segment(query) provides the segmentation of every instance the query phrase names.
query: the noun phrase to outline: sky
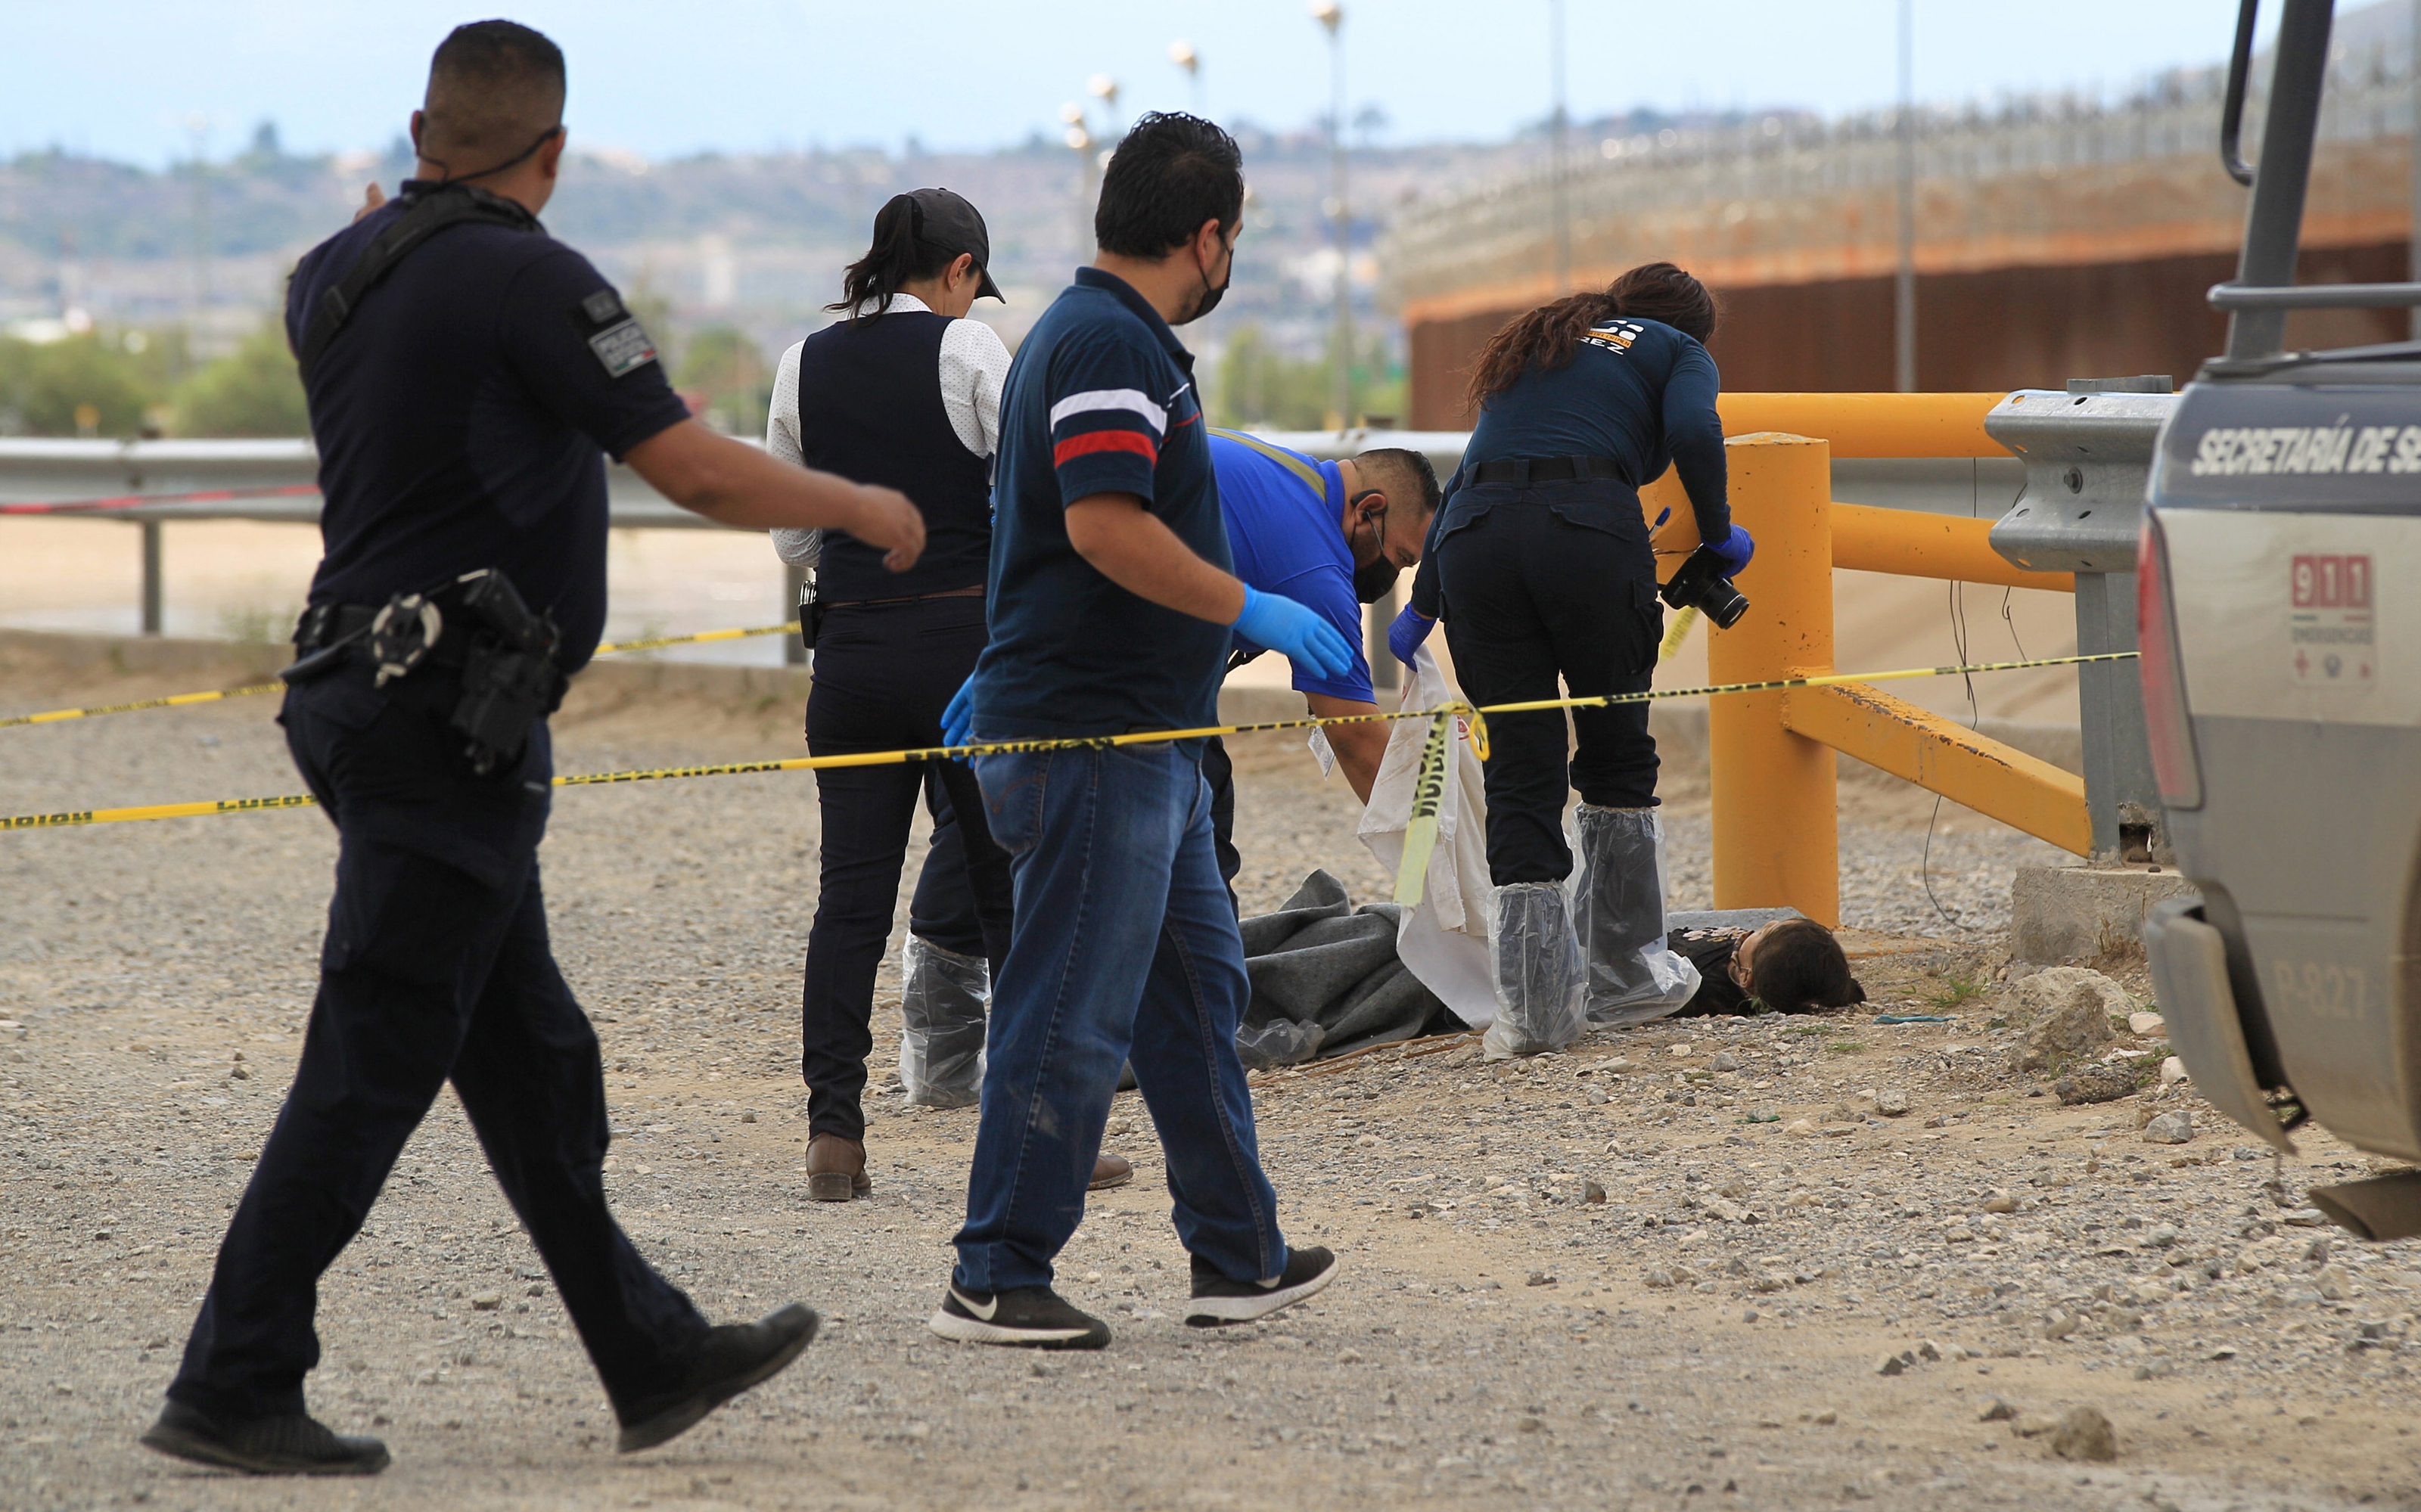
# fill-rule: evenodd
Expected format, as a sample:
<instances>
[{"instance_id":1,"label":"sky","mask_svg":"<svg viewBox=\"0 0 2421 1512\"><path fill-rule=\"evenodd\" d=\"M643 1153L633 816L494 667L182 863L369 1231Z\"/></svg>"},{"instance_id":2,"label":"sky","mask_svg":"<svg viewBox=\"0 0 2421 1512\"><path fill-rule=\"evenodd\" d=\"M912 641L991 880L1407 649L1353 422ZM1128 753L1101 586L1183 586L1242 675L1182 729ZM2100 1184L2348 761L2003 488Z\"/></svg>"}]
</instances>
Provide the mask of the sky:
<instances>
[{"instance_id":1,"label":"sky","mask_svg":"<svg viewBox=\"0 0 2421 1512\"><path fill-rule=\"evenodd\" d=\"M1058 111L1104 72L1121 83L1118 115L1193 104L1167 50L1180 37L1199 51L1202 106L1216 118L1297 128L1324 112L1330 87L1328 46L1304 0L913 0L843 6L824 0L522 0L508 14L554 37L570 59L568 125L575 141L652 157L852 145L978 150L1063 131ZM196 126L211 155L240 150L258 120L275 120L289 151L383 148L418 101L429 53L452 24L493 12L430 0L7 0L0 61L0 154L55 147L156 166L192 152ZM1834 114L1889 102L1896 96L1896 0L1569 0L1565 62L1575 119L1645 104L1664 109L1795 106ZM1375 104L1390 122L1378 142L1494 141L1547 115L1552 98L1549 0L1343 0L1349 116ZM2153 70L2222 59L2236 8L2225 0L2039 0L2016 8L1960 0L1913 0L1917 96L1948 102L2039 88L2121 87Z\"/></svg>"}]
</instances>

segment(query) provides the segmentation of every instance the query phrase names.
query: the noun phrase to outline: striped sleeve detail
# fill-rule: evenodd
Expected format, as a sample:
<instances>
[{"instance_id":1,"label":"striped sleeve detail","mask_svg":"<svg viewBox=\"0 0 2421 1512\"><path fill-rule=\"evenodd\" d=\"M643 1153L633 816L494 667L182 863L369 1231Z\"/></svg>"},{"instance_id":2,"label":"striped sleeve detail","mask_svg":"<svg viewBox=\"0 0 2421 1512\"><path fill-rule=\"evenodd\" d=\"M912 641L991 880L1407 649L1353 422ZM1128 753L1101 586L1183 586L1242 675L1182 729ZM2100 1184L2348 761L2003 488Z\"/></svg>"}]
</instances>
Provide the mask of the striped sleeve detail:
<instances>
[{"instance_id":1,"label":"striped sleeve detail","mask_svg":"<svg viewBox=\"0 0 2421 1512\"><path fill-rule=\"evenodd\" d=\"M1069 420L1082 415L1099 419L1106 413L1130 412L1144 418L1155 437L1166 434L1168 411L1137 389L1095 389L1067 396L1052 405L1048 419L1054 432Z\"/></svg>"},{"instance_id":2,"label":"striped sleeve detail","mask_svg":"<svg viewBox=\"0 0 2421 1512\"><path fill-rule=\"evenodd\" d=\"M1054 466L1063 466L1077 458L1102 452L1128 452L1142 457L1148 463L1157 465L1158 448L1152 438L1139 431L1124 429L1104 429L1080 433L1054 443Z\"/></svg>"},{"instance_id":3,"label":"striped sleeve detail","mask_svg":"<svg viewBox=\"0 0 2421 1512\"><path fill-rule=\"evenodd\" d=\"M1054 361L1054 377L1066 385L1051 396L1047 408L1052 461L1065 504L1105 491L1131 494L1149 503L1156 495L1157 473L1172 420L1171 400L1155 368L1168 366L1158 354L1124 338L1091 342Z\"/></svg>"}]
</instances>

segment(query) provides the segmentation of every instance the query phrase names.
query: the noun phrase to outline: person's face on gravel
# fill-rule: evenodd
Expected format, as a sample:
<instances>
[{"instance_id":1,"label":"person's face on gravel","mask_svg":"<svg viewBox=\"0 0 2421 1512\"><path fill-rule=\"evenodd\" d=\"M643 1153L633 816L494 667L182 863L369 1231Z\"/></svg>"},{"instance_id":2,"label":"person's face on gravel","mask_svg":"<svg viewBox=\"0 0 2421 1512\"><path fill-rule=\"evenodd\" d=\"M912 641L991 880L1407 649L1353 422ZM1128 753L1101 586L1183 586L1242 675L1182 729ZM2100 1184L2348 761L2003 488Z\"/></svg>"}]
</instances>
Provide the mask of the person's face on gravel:
<instances>
[{"instance_id":1,"label":"person's face on gravel","mask_svg":"<svg viewBox=\"0 0 2421 1512\"><path fill-rule=\"evenodd\" d=\"M1752 973L1752 958L1755 949L1774 927L1770 923L1752 931L1739 942L1729 966L1729 972L1736 985L1745 990L1749 990Z\"/></svg>"}]
</instances>

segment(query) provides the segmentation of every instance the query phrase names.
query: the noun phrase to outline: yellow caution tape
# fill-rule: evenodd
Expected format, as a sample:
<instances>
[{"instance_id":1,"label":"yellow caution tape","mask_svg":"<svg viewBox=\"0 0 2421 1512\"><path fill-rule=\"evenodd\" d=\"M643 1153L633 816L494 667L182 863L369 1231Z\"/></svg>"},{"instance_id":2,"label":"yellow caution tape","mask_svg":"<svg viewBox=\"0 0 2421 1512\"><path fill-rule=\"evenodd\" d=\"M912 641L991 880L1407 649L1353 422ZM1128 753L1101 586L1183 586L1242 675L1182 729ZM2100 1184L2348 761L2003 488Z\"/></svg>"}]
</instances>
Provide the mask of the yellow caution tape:
<instances>
[{"instance_id":1,"label":"yellow caution tape","mask_svg":"<svg viewBox=\"0 0 2421 1512\"><path fill-rule=\"evenodd\" d=\"M315 806L318 800L308 795L286 795L267 798L208 801L66 812L57 814L0 817L0 830L23 830L204 816Z\"/></svg>"},{"instance_id":2,"label":"yellow caution tape","mask_svg":"<svg viewBox=\"0 0 2421 1512\"><path fill-rule=\"evenodd\" d=\"M685 635L655 637L598 645L592 655L601 655L657 648L672 646L723 641L773 634L799 632L801 626L799 621L791 620L775 625L749 628L719 630Z\"/></svg>"},{"instance_id":3,"label":"yellow caution tape","mask_svg":"<svg viewBox=\"0 0 2421 1512\"><path fill-rule=\"evenodd\" d=\"M1442 710L1434 718L1421 758L1393 900L1403 907L1416 907L1422 898L1427 870L1439 833L1439 815L1446 771L1445 756L1455 717Z\"/></svg>"},{"instance_id":4,"label":"yellow caution tape","mask_svg":"<svg viewBox=\"0 0 2421 1512\"><path fill-rule=\"evenodd\" d=\"M1487 760L1489 746L1484 716L1652 701L2091 663L2133 659L2138 653L2130 651L2001 662L1914 668L1856 674L1827 674L1760 681L1481 706L1452 702L1430 709L1346 716L1318 716L1163 731L1130 732L1114 736L977 742L955 746L555 776L554 786L570 787L876 765L1074 749L1096 749L1234 735L1408 719L1433 720L1416 791L1442 794L1447 732L1456 719L1465 720L1476 755ZM210 801L18 816L0 816L0 831L29 830L295 808L316 803L307 794L266 798ZM1408 833L1407 861L1413 856L1413 839Z\"/></svg>"},{"instance_id":5,"label":"yellow caution tape","mask_svg":"<svg viewBox=\"0 0 2421 1512\"><path fill-rule=\"evenodd\" d=\"M1693 605L1684 607L1678 612L1660 645L1658 658L1660 662L1670 660L1678 651L1700 616L1700 611Z\"/></svg>"},{"instance_id":6,"label":"yellow caution tape","mask_svg":"<svg viewBox=\"0 0 2421 1512\"><path fill-rule=\"evenodd\" d=\"M223 690L193 693L108 705L54 710L23 716L0 718L0 728L53 723L69 720L204 703L229 698L283 692L287 684L278 681ZM720 630L686 635L657 637L599 645L592 654L601 655L659 648L670 646L733 640L770 634L797 632L801 627L797 620L771 626Z\"/></svg>"},{"instance_id":7,"label":"yellow caution tape","mask_svg":"<svg viewBox=\"0 0 2421 1512\"><path fill-rule=\"evenodd\" d=\"M180 707L242 696L282 692L286 685L281 681L223 690L193 693L108 705L55 710L23 716L0 718L0 727L35 725L169 707Z\"/></svg>"}]
</instances>

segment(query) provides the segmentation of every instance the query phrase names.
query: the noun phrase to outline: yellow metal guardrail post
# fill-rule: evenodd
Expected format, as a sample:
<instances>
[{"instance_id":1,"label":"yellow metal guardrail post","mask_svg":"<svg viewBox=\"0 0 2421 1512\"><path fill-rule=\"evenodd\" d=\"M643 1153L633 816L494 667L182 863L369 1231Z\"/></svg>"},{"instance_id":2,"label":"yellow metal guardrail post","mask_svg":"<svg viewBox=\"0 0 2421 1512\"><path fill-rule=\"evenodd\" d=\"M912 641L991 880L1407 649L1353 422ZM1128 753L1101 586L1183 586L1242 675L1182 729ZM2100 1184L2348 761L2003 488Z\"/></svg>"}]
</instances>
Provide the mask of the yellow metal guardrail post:
<instances>
[{"instance_id":1,"label":"yellow metal guardrail post","mask_svg":"<svg viewBox=\"0 0 2421 1512\"><path fill-rule=\"evenodd\" d=\"M1840 923L1835 758L1831 748L1786 727L1781 693L1738 695L1710 701L1709 711L1714 899L1717 909L1791 906L1831 927ZM1758 681L1830 672L1834 654L1830 449L1826 442L1775 431L1727 438L1733 518L1757 539L1758 553L1739 582L1756 608L1734 628L1712 634L1708 642L1709 679L1720 683Z\"/></svg>"},{"instance_id":2,"label":"yellow metal guardrail post","mask_svg":"<svg viewBox=\"0 0 2421 1512\"><path fill-rule=\"evenodd\" d=\"M1712 632L1708 643L1710 678L1718 682L1753 682L1832 672L1834 568L2073 592L2072 575L2019 570L1990 549L1990 522L1834 503L1829 499L1831 456L1987 456L1996 450L1980 425L1994 395L1727 395L1726 426L1747 419L1827 431L1823 441L1773 429L1729 438L1734 515L1759 539L1758 556L1742 578L1756 609L1733 630ZM1844 753L2081 855L2091 848L2082 778L1867 686L1854 685L1716 699L1709 712L1715 902L1719 908L1790 906L1831 926L1839 922L1835 752ZM1659 555L1676 563L1696 541L1679 486L1668 476L1643 493L1651 522L1669 505L1674 512L1657 538Z\"/></svg>"},{"instance_id":3,"label":"yellow metal guardrail post","mask_svg":"<svg viewBox=\"0 0 2421 1512\"><path fill-rule=\"evenodd\" d=\"M1745 393L1722 394L1717 404L1727 437L1769 431L1825 437L1833 458L1881 459L2003 457L2008 454L1985 432L1985 417L2007 393Z\"/></svg>"}]
</instances>

